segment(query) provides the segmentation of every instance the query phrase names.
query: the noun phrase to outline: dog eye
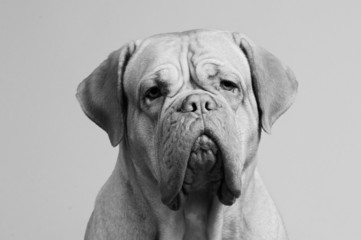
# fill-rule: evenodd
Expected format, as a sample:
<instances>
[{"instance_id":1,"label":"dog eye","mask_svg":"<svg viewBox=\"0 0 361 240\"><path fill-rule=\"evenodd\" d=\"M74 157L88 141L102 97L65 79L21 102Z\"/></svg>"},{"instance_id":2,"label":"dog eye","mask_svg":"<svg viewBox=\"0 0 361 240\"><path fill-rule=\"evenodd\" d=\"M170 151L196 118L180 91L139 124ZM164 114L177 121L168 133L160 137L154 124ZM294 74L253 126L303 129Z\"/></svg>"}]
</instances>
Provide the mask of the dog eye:
<instances>
[{"instance_id":1,"label":"dog eye","mask_svg":"<svg viewBox=\"0 0 361 240\"><path fill-rule=\"evenodd\" d=\"M153 100L160 97L162 94L161 95L161 90L157 87L155 86L150 88L146 91L145 95L145 99L146 98L150 100Z\"/></svg>"},{"instance_id":2,"label":"dog eye","mask_svg":"<svg viewBox=\"0 0 361 240\"><path fill-rule=\"evenodd\" d=\"M221 88L227 91L233 91L233 90L238 88L238 87L234 82L226 80L221 80L220 85Z\"/></svg>"}]
</instances>

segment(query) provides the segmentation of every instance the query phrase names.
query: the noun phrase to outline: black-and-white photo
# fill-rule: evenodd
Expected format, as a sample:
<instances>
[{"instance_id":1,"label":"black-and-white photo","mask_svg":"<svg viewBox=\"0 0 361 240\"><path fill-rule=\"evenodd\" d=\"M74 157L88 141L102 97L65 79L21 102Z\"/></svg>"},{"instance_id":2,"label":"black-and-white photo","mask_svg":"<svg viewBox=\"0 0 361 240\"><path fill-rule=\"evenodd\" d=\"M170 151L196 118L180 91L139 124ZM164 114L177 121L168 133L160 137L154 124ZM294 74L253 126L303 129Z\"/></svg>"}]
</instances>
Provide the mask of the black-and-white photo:
<instances>
[{"instance_id":1,"label":"black-and-white photo","mask_svg":"<svg viewBox=\"0 0 361 240\"><path fill-rule=\"evenodd\" d=\"M359 29L361 4L356 1L334 2L318 1L310 2L262 1L252 2L229 0L216 2L212 1L48 1L6 1L1 3L0 100L1 117L0 188L0 239L174 240L251 240L358 239L360 235L361 193L359 186L361 119L358 72L361 53L361 33Z\"/></svg>"}]
</instances>

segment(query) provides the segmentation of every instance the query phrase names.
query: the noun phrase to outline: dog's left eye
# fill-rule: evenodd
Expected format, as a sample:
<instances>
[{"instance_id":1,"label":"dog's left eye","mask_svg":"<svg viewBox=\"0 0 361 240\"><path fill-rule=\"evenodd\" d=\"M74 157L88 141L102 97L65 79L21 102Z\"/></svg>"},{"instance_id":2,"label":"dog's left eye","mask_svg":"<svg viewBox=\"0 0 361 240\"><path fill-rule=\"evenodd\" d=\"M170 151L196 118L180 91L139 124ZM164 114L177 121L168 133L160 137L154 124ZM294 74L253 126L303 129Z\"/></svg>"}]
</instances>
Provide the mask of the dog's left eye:
<instances>
[{"instance_id":1,"label":"dog's left eye","mask_svg":"<svg viewBox=\"0 0 361 240\"><path fill-rule=\"evenodd\" d=\"M221 88L227 91L232 91L238 88L238 87L234 82L227 80L221 80L220 85Z\"/></svg>"},{"instance_id":2,"label":"dog's left eye","mask_svg":"<svg viewBox=\"0 0 361 240\"><path fill-rule=\"evenodd\" d=\"M161 91L158 87L155 86L150 88L146 91L145 95L145 99L146 98L150 100L153 100L162 96Z\"/></svg>"}]
</instances>

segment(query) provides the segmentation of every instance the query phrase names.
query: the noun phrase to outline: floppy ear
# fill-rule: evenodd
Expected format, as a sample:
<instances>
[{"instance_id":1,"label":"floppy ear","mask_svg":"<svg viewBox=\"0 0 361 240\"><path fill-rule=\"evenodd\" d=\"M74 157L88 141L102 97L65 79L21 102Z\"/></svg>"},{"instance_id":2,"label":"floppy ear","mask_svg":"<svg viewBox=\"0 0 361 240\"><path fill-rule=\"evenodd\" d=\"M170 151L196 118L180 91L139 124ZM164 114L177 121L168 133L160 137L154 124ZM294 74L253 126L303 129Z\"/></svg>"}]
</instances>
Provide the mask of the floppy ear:
<instances>
[{"instance_id":1,"label":"floppy ear","mask_svg":"<svg viewBox=\"0 0 361 240\"><path fill-rule=\"evenodd\" d=\"M272 54L266 50L256 45L247 38L236 32L233 36L238 44L245 54L249 63L251 71L253 89L255 93L261 117L262 128L265 132L270 133L273 124L293 103L297 92L298 84L294 75L291 69L284 65Z\"/></svg>"},{"instance_id":2,"label":"floppy ear","mask_svg":"<svg viewBox=\"0 0 361 240\"><path fill-rule=\"evenodd\" d=\"M124 124L123 87L123 77L126 66L131 56L135 49L135 43L131 43L124 46L120 49L111 53L108 58L104 61L85 79L78 86L76 96L83 110L88 117L108 133L112 146L117 146L122 139L124 132Z\"/></svg>"}]
</instances>

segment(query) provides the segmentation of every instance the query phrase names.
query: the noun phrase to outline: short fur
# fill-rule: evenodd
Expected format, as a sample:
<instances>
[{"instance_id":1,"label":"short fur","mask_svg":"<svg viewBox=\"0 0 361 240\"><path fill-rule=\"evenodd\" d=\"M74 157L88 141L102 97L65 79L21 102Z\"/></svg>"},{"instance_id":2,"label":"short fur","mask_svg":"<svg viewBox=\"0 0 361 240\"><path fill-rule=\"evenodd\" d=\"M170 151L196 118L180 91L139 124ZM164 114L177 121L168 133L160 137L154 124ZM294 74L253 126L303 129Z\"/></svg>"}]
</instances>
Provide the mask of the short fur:
<instances>
[{"instance_id":1,"label":"short fur","mask_svg":"<svg viewBox=\"0 0 361 240\"><path fill-rule=\"evenodd\" d=\"M129 43L113 53L78 86L77 97L84 111L89 118L106 131L113 146L119 145L119 156L114 171L99 193L86 232L85 239L158 239L162 240L223 239L263 239L286 240L287 236L281 218L256 169L257 150L262 128L269 133L273 124L290 106L294 100L298 86L292 71L269 52L258 46L242 34L223 31L194 30L186 32L163 34Z\"/></svg>"}]
</instances>

